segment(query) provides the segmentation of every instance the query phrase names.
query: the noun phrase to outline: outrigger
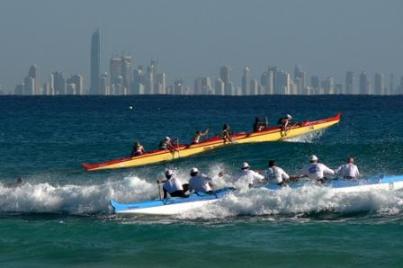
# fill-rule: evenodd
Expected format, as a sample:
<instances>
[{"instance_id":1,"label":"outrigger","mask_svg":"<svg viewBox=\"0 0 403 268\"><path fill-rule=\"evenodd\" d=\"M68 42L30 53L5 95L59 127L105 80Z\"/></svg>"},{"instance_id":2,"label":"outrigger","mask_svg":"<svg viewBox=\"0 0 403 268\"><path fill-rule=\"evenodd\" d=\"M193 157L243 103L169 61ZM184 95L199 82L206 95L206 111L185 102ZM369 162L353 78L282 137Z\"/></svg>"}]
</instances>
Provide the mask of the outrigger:
<instances>
[{"instance_id":1,"label":"outrigger","mask_svg":"<svg viewBox=\"0 0 403 268\"><path fill-rule=\"evenodd\" d=\"M297 137L330 127L338 123L341 118L341 114L334 115L336 116L314 121L302 121L291 126L285 131L279 126L265 128L257 132L243 132L232 134L232 143L226 143L221 137L217 136L211 138L197 144L185 145L177 145L174 150L156 150L148 152L138 156L131 156L100 163L83 163L82 165L86 171L93 171L109 169L115 169L135 167L164 162L172 161L177 159L189 157L228 145L235 144L270 142L279 141Z\"/></svg>"}]
</instances>

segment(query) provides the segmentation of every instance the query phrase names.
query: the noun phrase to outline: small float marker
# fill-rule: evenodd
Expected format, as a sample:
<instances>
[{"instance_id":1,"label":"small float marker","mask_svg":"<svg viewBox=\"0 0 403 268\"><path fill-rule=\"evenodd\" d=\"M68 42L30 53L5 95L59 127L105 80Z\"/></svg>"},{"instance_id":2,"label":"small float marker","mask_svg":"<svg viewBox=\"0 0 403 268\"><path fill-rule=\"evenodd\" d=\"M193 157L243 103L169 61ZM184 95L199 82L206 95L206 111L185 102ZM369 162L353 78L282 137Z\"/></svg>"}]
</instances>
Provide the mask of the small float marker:
<instances>
[{"instance_id":1,"label":"small float marker","mask_svg":"<svg viewBox=\"0 0 403 268\"><path fill-rule=\"evenodd\" d=\"M129 107L130 110L133 110L134 108L131 104Z\"/></svg>"}]
</instances>

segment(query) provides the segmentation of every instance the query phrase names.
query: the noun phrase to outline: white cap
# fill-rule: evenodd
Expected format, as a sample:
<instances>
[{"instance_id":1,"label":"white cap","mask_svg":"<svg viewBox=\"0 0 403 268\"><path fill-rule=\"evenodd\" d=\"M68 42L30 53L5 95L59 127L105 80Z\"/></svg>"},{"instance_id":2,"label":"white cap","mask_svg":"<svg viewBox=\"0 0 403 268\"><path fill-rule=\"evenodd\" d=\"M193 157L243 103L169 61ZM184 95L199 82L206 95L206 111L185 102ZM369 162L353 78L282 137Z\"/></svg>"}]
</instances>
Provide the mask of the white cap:
<instances>
[{"instance_id":1,"label":"white cap","mask_svg":"<svg viewBox=\"0 0 403 268\"><path fill-rule=\"evenodd\" d=\"M166 136L165 139L166 140L170 140L170 137Z\"/></svg>"},{"instance_id":2,"label":"white cap","mask_svg":"<svg viewBox=\"0 0 403 268\"><path fill-rule=\"evenodd\" d=\"M242 169L246 169L250 168L249 164L247 162L243 162L241 168Z\"/></svg>"},{"instance_id":3,"label":"white cap","mask_svg":"<svg viewBox=\"0 0 403 268\"><path fill-rule=\"evenodd\" d=\"M173 170L169 169L168 169L165 171L165 175L168 176L172 176L173 174Z\"/></svg>"},{"instance_id":4,"label":"white cap","mask_svg":"<svg viewBox=\"0 0 403 268\"><path fill-rule=\"evenodd\" d=\"M292 119L292 116L289 114L288 114L285 116L289 119Z\"/></svg>"},{"instance_id":5,"label":"white cap","mask_svg":"<svg viewBox=\"0 0 403 268\"><path fill-rule=\"evenodd\" d=\"M315 155L311 155L310 160L311 162L318 161L319 160L317 156Z\"/></svg>"},{"instance_id":6,"label":"white cap","mask_svg":"<svg viewBox=\"0 0 403 268\"><path fill-rule=\"evenodd\" d=\"M198 168L194 167L191 169L191 174L195 174L200 172L199 171Z\"/></svg>"}]
</instances>

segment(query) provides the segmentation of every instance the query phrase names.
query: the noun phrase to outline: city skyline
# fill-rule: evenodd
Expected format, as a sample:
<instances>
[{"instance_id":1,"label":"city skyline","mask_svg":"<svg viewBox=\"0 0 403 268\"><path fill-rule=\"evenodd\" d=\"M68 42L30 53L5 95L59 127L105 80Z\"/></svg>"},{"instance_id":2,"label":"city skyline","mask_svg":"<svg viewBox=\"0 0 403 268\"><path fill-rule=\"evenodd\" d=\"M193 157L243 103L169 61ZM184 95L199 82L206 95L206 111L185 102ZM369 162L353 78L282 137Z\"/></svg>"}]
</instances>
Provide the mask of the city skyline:
<instances>
[{"instance_id":1,"label":"city skyline","mask_svg":"<svg viewBox=\"0 0 403 268\"><path fill-rule=\"evenodd\" d=\"M47 81L41 86L39 71L39 66L35 64L30 67L27 74L22 83L16 85L15 90L8 94L23 95L169 95L216 95L235 96L258 95L322 95L326 94L351 95L396 95L403 94L403 74L400 78L400 83L395 88L394 73L389 74L389 87L385 87L385 77L383 73L375 72L372 84L368 74L364 71L358 74L358 82L356 82L356 74L352 71L346 71L344 85L337 82L333 76L328 76L324 79L312 74L308 83L308 75L300 65L295 65L293 74L272 65L267 65L267 69L262 72L259 79L253 75L249 66L243 67L240 85L232 80L232 66L224 65L220 67L217 76L199 76L194 79L193 88L182 79L177 79L172 83L168 85L166 73L160 69L159 61L152 59L147 67L140 64L136 66L132 55L113 55L109 62L109 72L102 72L100 64L102 58L100 29L98 29L92 33L90 43L90 77L89 86L85 88L83 74L74 74L67 78L63 72L56 71L51 73Z\"/></svg>"},{"instance_id":2,"label":"city skyline","mask_svg":"<svg viewBox=\"0 0 403 268\"><path fill-rule=\"evenodd\" d=\"M278 1L180 1L122 1L61 1L57 3L41 0L24 2L4 0L0 12L0 33L2 37L2 49L0 53L0 80L3 90L12 90L24 75L31 64L36 63L40 68L42 79L55 70L82 74L88 88L91 80L88 64L88 35L99 27L102 34L102 59L100 65L103 71L109 71L109 56L125 54L134 56L136 63L148 63L150 59L156 59L166 67L169 84L180 78L192 84L196 76L215 76L219 67L224 64L231 66L234 80L238 85L244 66L250 66L252 74L256 75L266 69L268 64L276 65L281 69L292 72L295 63L300 63L305 72L323 77L332 76L338 81L343 81L345 70L364 71L371 75L381 70L388 81L390 73L394 73L396 82L403 67L402 43L403 37L400 33L403 5L401 1L392 0L385 4L375 0L339 1L326 3L317 0L297 1L292 0Z\"/></svg>"}]
</instances>

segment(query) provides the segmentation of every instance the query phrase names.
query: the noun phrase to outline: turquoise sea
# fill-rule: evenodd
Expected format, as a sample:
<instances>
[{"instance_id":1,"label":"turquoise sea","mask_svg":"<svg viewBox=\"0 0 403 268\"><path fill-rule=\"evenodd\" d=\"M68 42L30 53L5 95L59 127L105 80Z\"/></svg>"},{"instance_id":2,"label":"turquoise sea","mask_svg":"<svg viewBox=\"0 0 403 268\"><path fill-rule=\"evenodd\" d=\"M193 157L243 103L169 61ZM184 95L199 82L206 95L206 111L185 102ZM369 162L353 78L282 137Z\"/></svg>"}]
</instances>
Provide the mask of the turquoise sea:
<instances>
[{"instance_id":1,"label":"turquoise sea","mask_svg":"<svg viewBox=\"0 0 403 268\"><path fill-rule=\"evenodd\" d=\"M306 163L309 155L316 153L327 166L335 168L351 155L355 157L361 172L364 176L392 175L403 174L403 97L335 96L300 97L292 96L227 97L193 96L66 97L23 97L1 96L0 101L0 267L9 267L273 267L403 267L403 192L379 192L343 195L334 195L319 186L309 191L280 192L270 195L258 189L233 195L216 205L174 217L114 217L109 204L111 197L123 201L135 201L158 198L157 179L161 178L166 167L176 168L180 178L186 180L191 167L195 166L212 176L223 170L228 174L224 179L216 181L217 185L223 185L236 175L242 162L247 160L254 169L264 169L268 159L274 158L289 174L296 174ZM341 123L320 133L295 139L289 142L231 146L201 155L171 163L132 169L87 173L79 166L83 162L98 162L128 155L135 140L141 141L148 150L154 149L164 136L177 137L181 143L189 142L195 130L209 128L211 135L219 132L223 123L229 123L234 131L251 130L255 115L266 116L273 125L283 113L291 113L296 120L314 120L331 116L339 112L344 113ZM24 183L17 187L12 184L20 177Z\"/></svg>"}]
</instances>

